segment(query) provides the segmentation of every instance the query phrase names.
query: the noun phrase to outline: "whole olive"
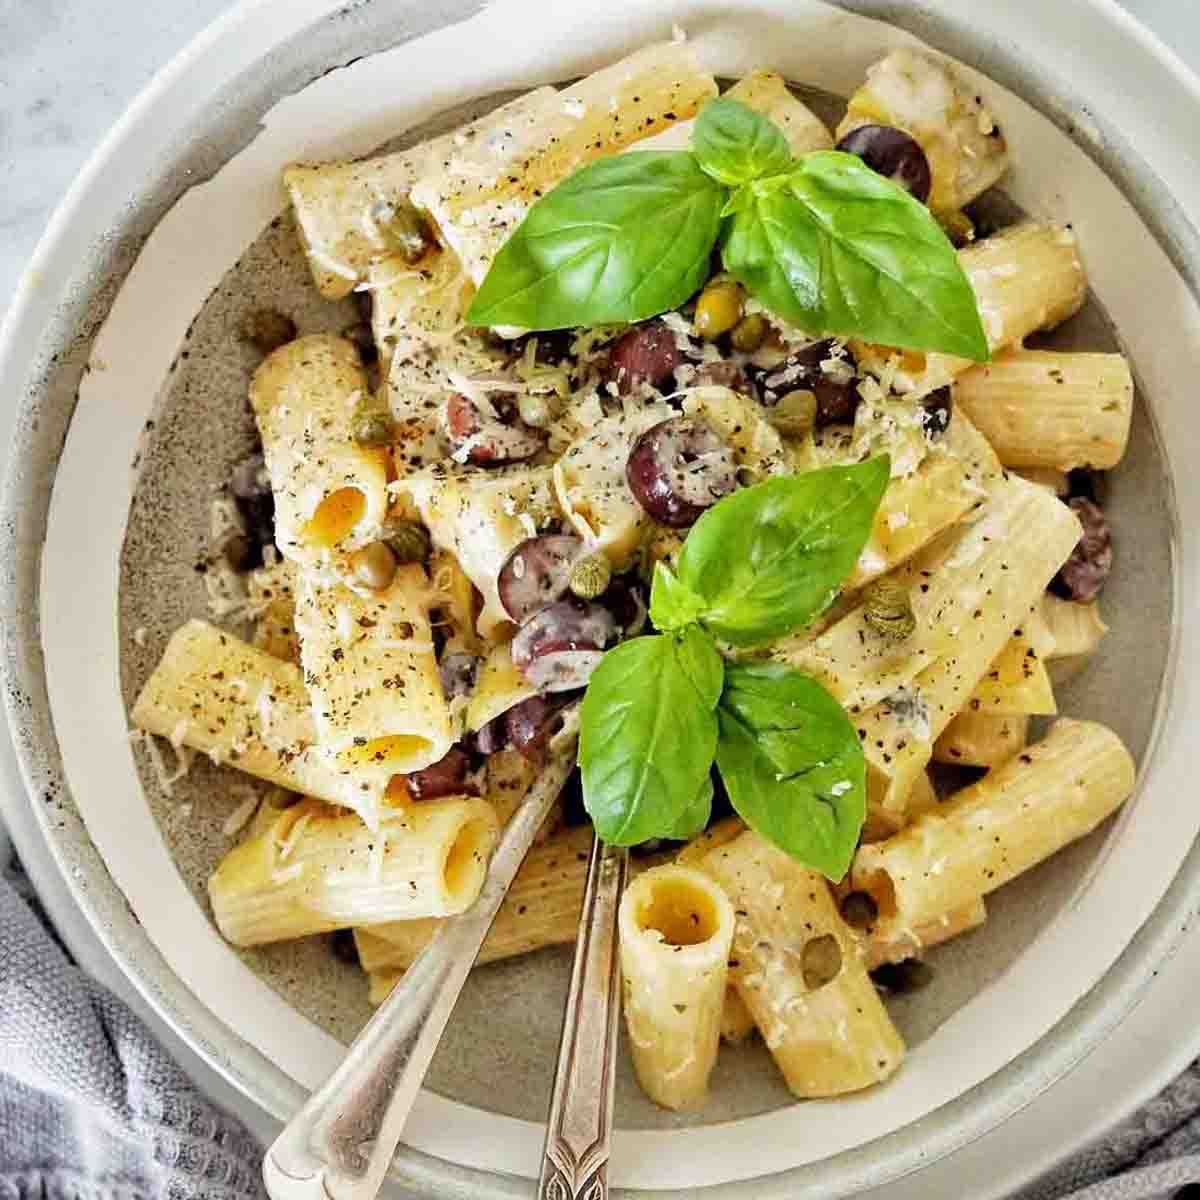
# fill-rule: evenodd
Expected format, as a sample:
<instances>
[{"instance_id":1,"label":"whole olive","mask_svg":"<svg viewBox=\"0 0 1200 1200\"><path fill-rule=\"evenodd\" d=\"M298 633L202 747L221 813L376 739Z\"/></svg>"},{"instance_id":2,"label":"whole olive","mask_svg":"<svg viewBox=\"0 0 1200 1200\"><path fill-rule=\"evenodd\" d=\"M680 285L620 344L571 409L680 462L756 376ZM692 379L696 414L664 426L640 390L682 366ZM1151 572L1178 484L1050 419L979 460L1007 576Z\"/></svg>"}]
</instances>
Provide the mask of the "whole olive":
<instances>
[{"instance_id":1,"label":"whole olive","mask_svg":"<svg viewBox=\"0 0 1200 1200\"><path fill-rule=\"evenodd\" d=\"M356 580L371 590L380 591L387 589L393 582L397 568L396 557L385 543L376 541L371 543L352 553L349 560L349 566Z\"/></svg>"},{"instance_id":2,"label":"whole olive","mask_svg":"<svg viewBox=\"0 0 1200 1200\"><path fill-rule=\"evenodd\" d=\"M875 172L891 180L923 203L929 198L932 180L929 162L919 143L904 131L890 126L876 125L863 125L849 132L837 145L838 150L859 157Z\"/></svg>"},{"instance_id":3,"label":"whole olive","mask_svg":"<svg viewBox=\"0 0 1200 1200\"><path fill-rule=\"evenodd\" d=\"M743 292L739 284L731 280L718 280L708 284L701 293L697 301L694 319L694 325L697 333L706 340L714 340L735 327L742 318Z\"/></svg>"}]
</instances>

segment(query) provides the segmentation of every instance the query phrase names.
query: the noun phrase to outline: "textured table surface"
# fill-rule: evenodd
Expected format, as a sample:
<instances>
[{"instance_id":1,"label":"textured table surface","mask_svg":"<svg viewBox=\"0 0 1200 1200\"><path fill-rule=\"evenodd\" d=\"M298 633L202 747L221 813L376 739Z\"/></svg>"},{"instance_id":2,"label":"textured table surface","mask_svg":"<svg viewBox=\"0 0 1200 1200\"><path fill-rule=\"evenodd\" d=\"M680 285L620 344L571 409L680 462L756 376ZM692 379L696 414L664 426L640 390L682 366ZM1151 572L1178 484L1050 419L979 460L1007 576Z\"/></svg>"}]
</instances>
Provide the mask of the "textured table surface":
<instances>
[{"instance_id":1,"label":"textured table surface","mask_svg":"<svg viewBox=\"0 0 1200 1200\"><path fill-rule=\"evenodd\" d=\"M228 0L106 0L0 0L0 320L9 298L56 204L104 134L151 76L228 6ZM1194 0L1125 0L1125 4L1192 66L1200 70L1200 4ZM249 1118L263 1136L269 1136L273 1125L238 1102L232 1091L169 1036L165 1039L205 1087ZM86 966L146 1013L145 1007L95 943L83 957ZM12 413L0 401L0 445L7 445ZM0 754L11 761L7 743ZM77 931L72 943L88 934Z\"/></svg>"}]
</instances>

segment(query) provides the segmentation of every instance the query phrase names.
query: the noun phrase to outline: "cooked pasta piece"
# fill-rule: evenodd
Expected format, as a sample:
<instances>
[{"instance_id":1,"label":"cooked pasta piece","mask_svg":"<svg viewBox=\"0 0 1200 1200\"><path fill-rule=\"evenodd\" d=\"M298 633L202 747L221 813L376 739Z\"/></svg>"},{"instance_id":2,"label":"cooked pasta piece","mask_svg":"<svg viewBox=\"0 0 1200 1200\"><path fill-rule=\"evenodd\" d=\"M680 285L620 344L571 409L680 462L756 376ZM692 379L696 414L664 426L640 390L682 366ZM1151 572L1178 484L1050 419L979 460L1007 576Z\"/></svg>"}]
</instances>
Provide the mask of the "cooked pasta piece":
<instances>
[{"instance_id":1,"label":"cooked pasta piece","mask_svg":"<svg viewBox=\"0 0 1200 1200\"><path fill-rule=\"evenodd\" d=\"M474 136L445 154L412 188L412 200L431 214L447 244L457 253L470 277L479 285L501 245L522 220L533 201L582 166L695 114L702 102L717 92L713 77L699 69L691 46L673 42L648 46L558 92L541 93L519 113L503 113L476 123Z\"/></svg>"},{"instance_id":2,"label":"cooked pasta piece","mask_svg":"<svg viewBox=\"0 0 1200 1200\"><path fill-rule=\"evenodd\" d=\"M1052 328L1077 312L1085 301L1086 277L1079 257L1077 236L1067 227L1029 222L1009 228L958 251L960 261L974 289L989 348L994 353L1019 343L1023 338L1039 330ZM861 366L886 377L897 390L920 396L947 385L975 364L966 359L939 353L899 352L855 342L855 350Z\"/></svg>"},{"instance_id":3,"label":"cooked pasta piece","mask_svg":"<svg viewBox=\"0 0 1200 1200\"><path fill-rule=\"evenodd\" d=\"M886 1079L898 1068L905 1052L903 1041L891 1022L863 964L862 947L852 930L841 920L825 880L753 832L747 832L704 856L701 868L718 882L737 912L730 975L793 1094L801 1098L826 1097L856 1091Z\"/></svg>"},{"instance_id":4,"label":"cooked pasta piece","mask_svg":"<svg viewBox=\"0 0 1200 1200\"><path fill-rule=\"evenodd\" d=\"M928 203L936 213L949 214L964 207L994 184L1009 167L1009 154L1003 135L979 96L961 80L948 62L932 54L905 47L894 50L870 68L864 83L849 99L846 115L836 130L839 141L857 127L876 124L901 128L920 144L929 162L932 185Z\"/></svg>"},{"instance_id":5,"label":"cooked pasta piece","mask_svg":"<svg viewBox=\"0 0 1200 1200\"><path fill-rule=\"evenodd\" d=\"M287 558L279 558L273 565L253 571L247 576L248 606L255 619L253 638L254 646L275 657L298 663L300 659L299 639L294 626L296 565Z\"/></svg>"},{"instance_id":6,"label":"cooked pasta piece","mask_svg":"<svg viewBox=\"0 0 1200 1200\"><path fill-rule=\"evenodd\" d=\"M284 811L274 825L235 848L221 861L209 882L209 897L221 934L237 946L249 946L299 937L345 927L457 914L469 907L479 893L498 834L498 823L493 808L484 800L463 797L385 809L374 832L355 816L309 799Z\"/></svg>"},{"instance_id":7,"label":"cooked pasta piece","mask_svg":"<svg viewBox=\"0 0 1200 1200\"><path fill-rule=\"evenodd\" d=\"M887 841L859 848L851 871L854 886L873 895L882 920L899 929L914 929L998 888L1073 841L1092 831L1130 796L1135 783L1135 764L1116 734L1094 722L1061 719L1044 738Z\"/></svg>"},{"instance_id":8,"label":"cooked pasta piece","mask_svg":"<svg viewBox=\"0 0 1200 1200\"><path fill-rule=\"evenodd\" d=\"M1053 468L1039 467L1022 467L1014 472L1028 481L1044 488L1060 498L1068 497L1070 490L1070 484L1065 472Z\"/></svg>"},{"instance_id":9,"label":"cooked pasta piece","mask_svg":"<svg viewBox=\"0 0 1200 1200\"><path fill-rule=\"evenodd\" d=\"M923 770L931 757L933 743L964 705L1014 632L1027 618L1048 583L1079 541L1080 525L1072 510L1042 489L1014 477L997 484L975 521L959 537L932 548L922 567L930 573L926 581L932 589L939 578L955 577L957 585L946 594L945 603L932 617L954 638L953 649L922 670L910 684L868 711L854 716L869 766L887 782L881 806L894 815L901 811L917 771Z\"/></svg>"},{"instance_id":10,"label":"cooked pasta piece","mask_svg":"<svg viewBox=\"0 0 1200 1200\"><path fill-rule=\"evenodd\" d=\"M785 80L776 72L759 68L738 81L726 94L772 120L783 131L793 155L798 156L812 151L832 149L834 143L830 132L819 118L791 93Z\"/></svg>"},{"instance_id":11,"label":"cooked pasta piece","mask_svg":"<svg viewBox=\"0 0 1200 1200\"><path fill-rule=\"evenodd\" d=\"M1023 630L1018 630L993 661L967 702L964 713L996 716L1055 715L1058 711L1049 674L1029 635Z\"/></svg>"},{"instance_id":12,"label":"cooked pasta piece","mask_svg":"<svg viewBox=\"0 0 1200 1200\"><path fill-rule=\"evenodd\" d=\"M549 946L574 943L582 907L593 830L587 825L561 831L530 850L500 908L476 961L480 964L506 959ZM438 920L402 920L374 926L359 936L359 950L365 970L407 968L429 941L437 927Z\"/></svg>"},{"instance_id":13,"label":"cooked pasta piece","mask_svg":"<svg viewBox=\"0 0 1200 1200\"><path fill-rule=\"evenodd\" d=\"M938 795L928 771L918 773L914 780L905 804L905 818L910 821L922 813L936 808L940 802Z\"/></svg>"},{"instance_id":14,"label":"cooked pasta piece","mask_svg":"<svg viewBox=\"0 0 1200 1200\"><path fill-rule=\"evenodd\" d=\"M685 389L682 393L682 409L686 414L703 420L715 430L732 451L741 481L745 484L757 483L771 476L790 473L792 469L791 455L776 429L769 423L762 405L753 398L727 387L710 385Z\"/></svg>"},{"instance_id":15,"label":"cooked pasta piece","mask_svg":"<svg viewBox=\"0 0 1200 1200\"><path fill-rule=\"evenodd\" d=\"M572 526L589 546L603 551L619 569L632 561L650 524L649 516L633 494L626 479L626 465L633 444L643 431L676 414L666 403L653 403L641 408L600 418L591 428L570 444L553 468L554 486L558 501Z\"/></svg>"},{"instance_id":16,"label":"cooked pasta piece","mask_svg":"<svg viewBox=\"0 0 1200 1200\"><path fill-rule=\"evenodd\" d=\"M992 769L1006 762L1027 745L1029 718L1028 714L996 715L982 711L976 712L969 709L955 716L934 744L933 760L937 762Z\"/></svg>"},{"instance_id":17,"label":"cooked pasta piece","mask_svg":"<svg viewBox=\"0 0 1200 1200\"><path fill-rule=\"evenodd\" d=\"M358 445L352 435L356 407L368 394L368 385L356 347L347 340L333 335L315 334L290 341L268 356L254 374L249 397L258 423L275 502L276 542L283 555L302 565L316 565L332 550L348 548L376 538L387 512L387 451Z\"/></svg>"},{"instance_id":18,"label":"cooked pasta piece","mask_svg":"<svg viewBox=\"0 0 1200 1200\"><path fill-rule=\"evenodd\" d=\"M474 586L452 554L440 549L432 552L429 569L437 620L445 639L444 651L459 651L480 656L485 652L485 644L477 633L478 604Z\"/></svg>"},{"instance_id":19,"label":"cooked pasta piece","mask_svg":"<svg viewBox=\"0 0 1200 1200\"><path fill-rule=\"evenodd\" d=\"M301 639L302 660L321 749L356 779L378 781L384 788L394 774L417 771L441 759L456 739L442 687L428 616L431 592L423 569L414 563L399 568L387 590L360 595L342 584L319 588L307 579L300 584L295 622Z\"/></svg>"},{"instance_id":20,"label":"cooked pasta piece","mask_svg":"<svg viewBox=\"0 0 1200 1200\"><path fill-rule=\"evenodd\" d=\"M666 863L639 876L628 887L621 901L618 919L624 1012L635 1072L644 1091L654 1102L676 1111L702 1102L717 1055L735 916L729 899L711 878L695 868Z\"/></svg>"},{"instance_id":21,"label":"cooked pasta piece","mask_svg":"<svg viewBox=\"0 0 1200 1200\"><path fill-rule=\"evenodd\" d=\"M679 865L690 866L698 866L703 858L712 850L733 840L746 830L746 825L739 817L730 816L713 823L708 829L690 841L677 852L675 860Z\"/></svg>"},{"instance_id":22,"label":"cooked pasta piece","mask_svg":"<svg viewBox=\"0 0 1200 1200\"><path fill-rule=\"evenodd\" d=\"M1040 614L1049 636L1049 644L1044 656L1052 660L1086 658L1095 651L1108 629L1102 618L1097 601L1085 603L1066 600L1047 592L1041 599Z\"/></svg>"},{"instance_id":23,"label":"cooked pasta piece","mask_svg":"<svg viewBox=\"0 0 1200 1200\"><path fill-rule=\"evenodd\" d=\"M1066 472L1081 467L1108 469L1119 463L1127 446L1133 405L1134 387L1129 364L1119 353L1068 353L1014 349L957 376L954 386L954 400L988 438L1005 466L1047 468Z\"/></svg>"},{"instance_id":24,"label":"cooked pasta piece","mask_svg":"<svg viewBox=\"0 0 1200 1200\"><path fill-rule=\"evenodd\" d=\"M264 652L203 621L193 620L180 627L172 636L157 667L143 687L130 715L136 727L207 754L214 762L225 763L285 788L355 809L367 820L373 820L385 787L377 781L359 780L324 756L319 749L309 699L299 667Z\"/></svg>"},{"instance_id":25,"label":"cooked pasta piece","mask_svg":"<svg viewBox=\"0 0 1200 1200\"><path fill-rule=\"evenodd\" d=\"M518 466L495 470L440 471L401 479L399 487L413 500L436 546L453 554L462 569L483 596L484 604L476 625L484 638L495 639L509 627L509 618L497 593L497 576L509 554L522 541L545 527L557 517L551 467Z\"/></svg>"},{"instance_id":26,"label":"cooked pasta piece","mask_svg":"<svg viewBox=\"0 0 1200 1200\"><path fill-rule=\"evenodd\" d=\"M720 1034L722 1040L732 1045L737 1045L746 1041L754 1032L756 1028L753 1016L736 988L731 982L727 982L722 1010Z\"/></svg>"},{"instance_id":27,"label":"cooked pasta piece","mask_svg":"<svg viewBox=\"0 0 1200 1200\"><path fill-rule=\"evenodd\" d=\"M895 963L920 956L927 950L983 925L987 918L986 904L981 896L912 930L895 929L893 922L884 922L889 927L873 929L867 938L865 960L866 969L871 971L887 963Z\"/></svg>"},{"instance_id":28,"label":"cooked pasta piece","mask_svg":"<svg viewBox=\"0 0 1200 1200\"><path fill-rule=\"evenodd\" d=\"M468 731L475 732L522 701L536 694L537 690L512 663L510 642L502 642L492 648L480 666L474 689L466 711L465 724Z\"/></svg>"}]
</instances>

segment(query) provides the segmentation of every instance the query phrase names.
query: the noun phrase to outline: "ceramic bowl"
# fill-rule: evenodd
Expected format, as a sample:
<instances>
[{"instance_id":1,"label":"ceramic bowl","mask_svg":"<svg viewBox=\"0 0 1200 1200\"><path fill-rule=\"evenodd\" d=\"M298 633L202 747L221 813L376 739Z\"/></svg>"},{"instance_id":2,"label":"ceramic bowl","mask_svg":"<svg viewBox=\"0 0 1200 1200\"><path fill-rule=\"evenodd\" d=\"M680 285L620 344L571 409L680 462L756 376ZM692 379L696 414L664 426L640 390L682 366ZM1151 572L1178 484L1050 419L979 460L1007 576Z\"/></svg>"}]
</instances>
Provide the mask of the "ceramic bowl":
<instances>
[{"instance_id":1,"label":"ceramic bowl","mask_svg":"<svg viewBox=\"0 0 1200 1200\"><path fill-rule=\"evenodd\" d=\"M1200 513L1200 422L1191 397L1200 364L1199 239L1187 212L1200 196L1200 165L1189 151L1200 109L1197 81L1108 0L997 0L968 17L957 3L690 2L539 5L523 0L431 4L307 1L241 5L199 39L140 98L98 152L55 217L10 312L0 349L0 383L22 404L1 524L5 693L32 806L81 908L127 974L188 1041L269 1112L285 1117L325 1075L368 1012L363 977L334 957L325 939L239 954L220 941L205 912L204 879L229 842L221 826L241 798L229 775L202 764L167 796L134 758L127 737L125 708L177 623L205 610L194 562L206 535L208 497L253 438L244 392L255 359L232 335L242 311L265 302L289 312L303 330L344 326L355 314L315 296L277 188L277 168L293 158L357 154L463 117L516 88L573 77L681 25L714 71L728 77L765 62L824 95L848 95L869 63L893 46L918 39L973 69L1015 152L1007 198L1034 216L1071 221L1080 235L1092 290L1087 310L1054 339L1071 348L1124 348L1135 366L1139 402L1129 457L1110 482L1119 564L1104 605L1112 631L1097 662L1060 692L1062 710L1113 724L1140 759L1139 792L1114 822L996 896L986 927L935 952L935 985L893 1008L913 1051L901 1075L885 1087L839 1103L791 1104L761 1046L723 1051L707 1108L680 1118L644 1101L622 1066L612 1180L625 1196L664 1192L762 1198L848 1195L914 1169L994 1127L1097 1045L1129 1009L1200 899L1200 860L1190 851L1199 827L1187 733L1200 718L1196 556ZM407 1130L397 1174L420 1195L483 1198L529 1195L540 1146L569 955L553 951L475 971Z\"/></svg>"}]
</instances>

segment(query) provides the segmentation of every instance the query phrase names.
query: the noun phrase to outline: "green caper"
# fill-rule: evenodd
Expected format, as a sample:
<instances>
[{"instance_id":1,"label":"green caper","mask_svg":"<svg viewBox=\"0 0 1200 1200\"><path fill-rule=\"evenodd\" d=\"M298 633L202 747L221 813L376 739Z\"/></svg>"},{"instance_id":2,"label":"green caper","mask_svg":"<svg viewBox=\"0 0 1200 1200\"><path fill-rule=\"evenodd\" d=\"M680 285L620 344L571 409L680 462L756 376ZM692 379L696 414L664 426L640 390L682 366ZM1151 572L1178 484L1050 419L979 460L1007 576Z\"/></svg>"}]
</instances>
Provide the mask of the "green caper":
<instances>
[{"instance_id":1,"label":"green caper","mask_svg":"<svg viewBox=\"0 0 1200 1200\"><path fill-rule=\"evenodd\" d=\"M742 317L743 294L740 285L728 279L710 282L702 291L696 305L694 324L697 333L706 340L714 340L735 327Z\"/></svg>"},{"instance_id":2,"label":"green caper","mask_svg":"<svg viewBox=\"0 0 1200 1200\"><path fill-rule=\"evenodd\" d=\"M429 250L433 243L427 226L421 215L411 203L401 200L394 204L380 205L374 216L391 245L410 263L415 263Z\"/></svg>"},{"instance_id":3,"label":"green caper","mask_svg":"<svg viewBox=\"0 0 1200 1200\"><path fill-rule=\"evenodd\" d=\"M817 412L817 401L813 391L805 389L796 389L783 394L774 406L767 409L767 417L772 426L785 436L797 438L807 436L814 429Z\"/></svg>"},{"instance_id":4,"label":"green caper","mask_svg":"<svg viewBox=\"0 0 1200 1200\"><path fill-rule=\"evenodd\" d=\"M608 559L603 553L598 552L582 556L572 565L568 579L568 585L571 592L578 597L585 600L593 599L603 594L609 585L611 578L611 566Z\"/></svg>"},{"instance_id":5,"label":"green caper","mask_svg":"<svg viewBox=\"0 0 1200 1200\"><path fill-rule=\"evenodd\" d=\"M750 354L758 350L765 340L770 329L769 322L762 314L752 313L742 318L731 331L731 343L734 349L740 352Z\"/></svg>"},{"instance_id":6,"label":"green caper","mask_svg":"<svg viewBox=\"0 0 1200 1200\"><path fill-rule=\"evenodd\" d=\"M428 557L430 550L430 537L424 526L414 521L400 521L388 527L384 541L397 562L402 563L422 562Z\"/></svg>"},{"instance_id":7,"label":"green caper","mask_svg":"<svg viewBox=\"0 0 1200 1200\"><path fill-rule=\"evenodd\" d=\"M884 636L896 640L902 640L911 635L915 628L916 622L907 587L895 580L884 577L875 581L866 590L863 609L864 619L872 629Z\"/></svg>"},{"instance_id":8,"label":"green caper","mask_svg":"<svg viewBox=\"0 0 1200 1200\"><path fill-rule=\"evenodd\" d=\"M517 406L520 419L528 426L541 429L550 425L561 414L562 406L558 396L553 393L541 393L527 392L517 395Z\"/></svg>"},{"instance_id":9,"label":"green caper","mask_svg":"<svg viewBox=\"0 0 1200 1200\"><path fill-rule=\"evenodd\" d=\"M842 970L842 951L837 939L832 933L810 938L805 944L801 952L801 967L804 984L810 990L817 990L836 978Z\"/></svg>"},{"instance_id":10,"label":"green caper","mask_svg":"<svg viewBox=\"0 0 1200 1200\"><path fill-rule=\"evenodd\" d=\"M356 580L373 591L382 591L388 588L394 580L397 568L396 557L388 546L382 542L373 542L350 554L349 565Z\"/></svg>"},{"instance_id":11,"label":"green caper","mask_svg":"<svg viewBox=\"0 0 1200 1200\"><path fill-rule=\"evenodd\" d=\"M376 398L368 394L361 399L355 409L351 424L351 436L358 445L376 448L390 446L394 440L395 425L392 415Z\"/></svg>"}]
</instances>

